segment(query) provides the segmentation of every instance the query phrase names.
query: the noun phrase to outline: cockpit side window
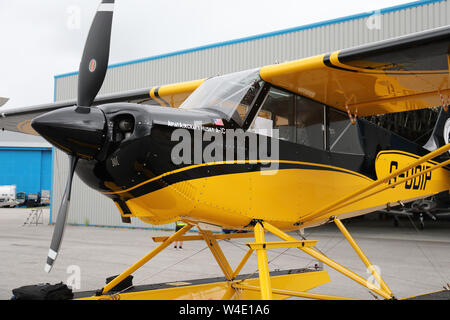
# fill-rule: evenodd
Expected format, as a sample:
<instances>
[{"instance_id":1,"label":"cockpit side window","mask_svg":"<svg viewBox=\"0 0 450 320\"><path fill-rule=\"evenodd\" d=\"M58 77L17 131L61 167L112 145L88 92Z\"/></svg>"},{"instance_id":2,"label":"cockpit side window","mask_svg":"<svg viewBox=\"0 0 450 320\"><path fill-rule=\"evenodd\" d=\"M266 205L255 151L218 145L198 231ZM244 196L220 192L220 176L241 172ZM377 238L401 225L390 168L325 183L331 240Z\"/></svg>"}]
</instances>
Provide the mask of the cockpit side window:
<instances>
[{"instance_id":1,"label":"cockpit side window","mask_svg":"<svg viewBox=\"0 0 450 320\"><path fill-rule=\"evenodd\" d=\"M273 136L272 131L274 129L278 129L279 139L292 142L296 142L295 141L294 94L272 87L269 91L262 106L249 129L250 131L271 136Z\"/></svg>"},{"instance_id":2,"label":"cockpit side window","mask_svg":"<svg viewBox=\"0 0 450 320\"><path fill-rule=\"evenodd\" d=\"M361 144L358 125L352 125L346 113L332 108L314 100L274 87L270 88L265 96L261 95L261 106L254 117L250 112L251 124L248 130L257 133L274 137L273 130L278 129L278 139L304 145L318 149L339 153L355 154L359 155L364 154Z\"/></svg>"},{"instance_id":3,"label":"cockpit side window","mask_svg":"<svg viewBox=\"0 0 450 320\"><path fill-rule=\"evenodd\" d=\"M308 146L320 149L324 149L324 106L316 101L300 96L296 96L295 102L296 118L295 124L296 128L296 142Z\"/></svg>"},{"instance_id":4,"label":"cockpit side window","mask_svg":"<svg viewBox=\"0 0 450 320\"><path fill-rule=\"evenodd\" d=\"M314 101L277 88L272 87L268 93L266 98L259 112L253 121L250 130L261 134L269 132L267 135L273 136L269 130L278 129L279 139L321 149L324 149L324 106Z\"/></svg>"},{"instance_id":5,"label":"cockpit side window","mask_svg":"<svg viewBox=\"0 0 450 320\"><path fill-rule=\"evenodd\" d=\"M259 76L259 69L249 70L208 79L187 98L180 107L182 109L202 109L215 112L227 120L233 120L238 126L242 127L252 104L259 92L263 83Z\"/></svg>"},{"instance_id":6,"label":"cockpit side window","mask_svg":"<svg viewBox=\"0 0 450 320\"><path fill-rule=\"evenodd\" d=\"M358 125L353 125L349 119L347 114L341 111L335 110L331 108L328 108L328 132L329 150L333 152L342 153L363 155L364 153L359 136Z\"/></svg>"}]
</instances>

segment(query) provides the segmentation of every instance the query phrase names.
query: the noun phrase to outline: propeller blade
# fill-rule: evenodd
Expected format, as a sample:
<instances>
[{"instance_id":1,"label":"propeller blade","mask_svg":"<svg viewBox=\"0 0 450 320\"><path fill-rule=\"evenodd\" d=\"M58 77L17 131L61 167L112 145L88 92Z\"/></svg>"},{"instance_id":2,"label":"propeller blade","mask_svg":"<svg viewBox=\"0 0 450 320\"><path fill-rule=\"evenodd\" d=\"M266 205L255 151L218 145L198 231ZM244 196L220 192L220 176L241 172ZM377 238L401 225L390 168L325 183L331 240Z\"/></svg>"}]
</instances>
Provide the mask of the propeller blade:
<instances>
[{"instance_id":1,"label":"propeller blade","mask_svg":"<svg viewBox=\"0 0 450 320\"><path fill-rule=\"evenodd\" d=\"M64 193L61 204L59 209L56 223L53 234L49 251L45 268L45 270L48 274L52 268L54 262L58 254L62 240L66 221L69 209L71 192L72 183L73 177L78 160L78 157L70 155L69 157L70 163L69 172Z\"/></svg>"},{"instance_id":2,"label":"propeller blade","mask_svg":"<svg viewBox=\"0 0 450 320\"><path fill-rule=\"evenodd\" d=\"M104 79L106 75L109 58L110 44L114 4L114 0L103 0L98 9L91 26L86 42L79 70L78 81L78 96L77 105L80 107L90 107L102 86ZM89 110L84 110L84 112L89 112Z\"/></svg>"}]
</instances>

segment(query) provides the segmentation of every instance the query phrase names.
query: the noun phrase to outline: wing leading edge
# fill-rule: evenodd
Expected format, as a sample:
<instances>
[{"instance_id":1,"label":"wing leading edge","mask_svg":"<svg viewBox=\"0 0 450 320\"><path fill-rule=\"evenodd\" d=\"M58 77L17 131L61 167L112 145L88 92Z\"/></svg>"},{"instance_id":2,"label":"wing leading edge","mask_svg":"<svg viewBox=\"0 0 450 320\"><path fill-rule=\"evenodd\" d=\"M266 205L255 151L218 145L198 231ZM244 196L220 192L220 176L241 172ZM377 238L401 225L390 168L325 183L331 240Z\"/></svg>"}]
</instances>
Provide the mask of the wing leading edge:
<instances>
[{"instance_id":1,"label":"wing leading edge","mask_svg":"<svg viewBox=\"0 0 450 320\"><path fill-rule=\"evenodd\" d=\"M93 105L97 105L118 102L130 102L141 103L149 105L157 105L173 107L177 107L205 80L192 81L155 87L148 89L144 89L129 91L121 93L106 95L96 98ZM0 109L0 129L5 130L35 135L38 135L32 128L30 124L32 119L47 112L62 108L76 105L76 100L60 102L27 107L6 109L2 112Z\"/></svg>"},{"instance_id":2,"label":"wing leading edge","mask_svg":"<svg viewBox=\"0 0 450 320\"><path fill-rule=\"evenodd\" d=\"M441 28L340 51L276 65L263 67L260 72L262 78L271 84L308 97L312 99L344 111L348 108L352 112L356 112L362 116L374 115L414 110L433 107L442 105L442 97L450 96L449 71L450 26Z\"/></svg>"},{"instance_id":3,"label":"wing leading edge","mask_svg":"<svg viewBox=\"0 0 450 320\"><path fill-rule=\"evenodd\" d=\"M275 65L265 66L260 69L261 78L274 85L305 96L317 101L344 111L348 110L362 116L367 116L429 108L442 105L443 99L450 96L449 54L450 50L450 25L449 26L349 49ZM206 80L198 80L103 96L96 99L94 105L125 101L177 107L198 87ZM75 100L23 108L8 109L0 113L0 129L37 135L29 124L33 118L46 112L77 104Z\"/></svg>"}]
</instances>

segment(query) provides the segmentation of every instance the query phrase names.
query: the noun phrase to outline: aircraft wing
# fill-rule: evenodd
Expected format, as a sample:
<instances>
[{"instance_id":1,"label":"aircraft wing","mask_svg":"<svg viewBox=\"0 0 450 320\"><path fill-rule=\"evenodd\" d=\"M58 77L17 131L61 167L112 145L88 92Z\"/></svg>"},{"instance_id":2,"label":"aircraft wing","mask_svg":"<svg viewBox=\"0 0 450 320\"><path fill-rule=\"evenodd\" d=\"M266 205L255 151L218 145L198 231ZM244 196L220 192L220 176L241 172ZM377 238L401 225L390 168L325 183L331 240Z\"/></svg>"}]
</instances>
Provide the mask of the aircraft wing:
<instances>
[{"instance_id":1,"label":"aircraft wing","mask_svg":"<svg viewBox=\"0 0 450 320\"><path fill-rule=\"evenodd\" d=\"M450 49L450 25L441 28L349 49L275 65L265 66L260 69L261 78L272 84L344 111L348 111L364 116L407 111L440 106L450 95L449 55ZM147 104L157 104L165 106L178 107L204 80L186 82L121 93L97 98L94 104L128 101L145 100ZM75 105L75 100L44 105L0 111L0 128L7 130L32 134L36 134L29 124L34 117L49 111L67 106Z\"/></svg>"},{"instance_id":2,"label":"aircraft wing","mask_svg":"<svg viewBox=\"0 0 450 320\"><path fill-rule=\"evenodd\" d=\"M406 111L439 106L443 105L441 98L441 93L445 99L450 96L449 71L450 25L441 28L349 49L290 62L263 67L260 72L262 79L274 85L305 96L343 111L347 111L346 105L352 113L364 116Z\"/></svg>"},{"instance_id":3,"label":"aircraft wing","mask_svg":"<svg viewBox=\"0 0 450 320\"><path fill-rule=\"evenodd\" d=\"M118 102L130 102L141 103L149 105L160 105L173 107L177 107L205 80L198 80L188 82L166 85L158 87L148 88L101 96L96 98L93 105L97 105ZM67 101L26 107L5 109L4 111L0 109L0 129L5 130L35 135L39 135L31 128L31 120L40 115L47 112L62 108L76 105L76 100ZM0 107L5 103L9 100L5 98L0 98Z\"/></svg>"}]
</instances>

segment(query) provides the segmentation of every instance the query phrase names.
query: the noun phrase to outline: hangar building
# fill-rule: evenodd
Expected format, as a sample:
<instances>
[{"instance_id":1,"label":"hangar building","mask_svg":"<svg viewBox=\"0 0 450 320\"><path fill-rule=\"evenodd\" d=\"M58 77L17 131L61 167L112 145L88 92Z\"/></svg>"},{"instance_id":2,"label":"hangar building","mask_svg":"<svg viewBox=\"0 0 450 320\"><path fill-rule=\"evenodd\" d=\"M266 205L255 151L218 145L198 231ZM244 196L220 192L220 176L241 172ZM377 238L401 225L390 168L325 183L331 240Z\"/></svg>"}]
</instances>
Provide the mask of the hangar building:
<instances>
[{"instance_id":1,"label":"hangar building","mask_svg":"<svg viewBox=\"0 0 450 320\"><path fill-rule=\"evenodd\" d=\"M423 0L401 5L308 25L200 47L118 64L110 65L105 81L99 95L108 94L197 79L283 62L361 45L448 25L450 24L450 0ZM152 227L137 219L133 220L131 225L122 223L119 212L112 201L88 188L77 176L74 181L69 218L68 223L84 225L136 227ZM53 180L53 200L51 222L56 222L56 215L64 189L68 166L68 157L57 149L54 153ZM75 99L77 90L77 72L55 76L55 101ZM173 229L173 225L157 227Z\"/></svg>"},{"instance_id":2,"label":"hangar building","mask_svg":"<svg viewBox=\"0 0 450 320\"><path fill-rule=\"evenodd\" d=\"M0 185L16 185L16 192L36 193L42 190L51 190L52 186L52 164L53 150L52 146L40 137L34 137L14 132L0 131Z\"/></svg>"}]
</instances>

